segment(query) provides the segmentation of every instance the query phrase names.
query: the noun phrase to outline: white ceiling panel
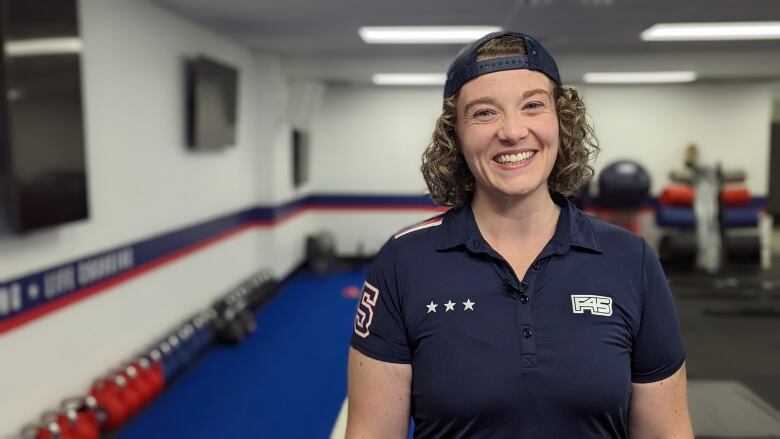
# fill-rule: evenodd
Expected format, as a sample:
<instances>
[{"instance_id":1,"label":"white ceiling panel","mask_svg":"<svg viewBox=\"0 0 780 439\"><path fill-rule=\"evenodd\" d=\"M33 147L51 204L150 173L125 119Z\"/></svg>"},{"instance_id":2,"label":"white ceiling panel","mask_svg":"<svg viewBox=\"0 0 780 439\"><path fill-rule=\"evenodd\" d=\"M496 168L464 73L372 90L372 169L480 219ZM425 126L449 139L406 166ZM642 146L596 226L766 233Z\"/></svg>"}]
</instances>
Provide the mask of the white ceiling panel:
<instances>
[{"instance_id":1,"label":"white ceiling panel","mask_svg":"<svg viewBox=\"0 0 780 439\"><path fill-rule=\"evenodd\" d=\"M540 39L555 58L585 60L584 69L604 70L599 64L605 63L627 70L634 64L647 66L647 59L658 60L664 65L685 59L688 68L696 68L699 60L706 61L708 71L700 72L703 80L735 79L741 77L753 79L780 78L780 71L772 70L780 57L780 40L719 42L642 42L639 34L652 25L662 22L749 21L780 21L780 0L422 0L156 0L159 4L194 21L207 26L245 45L259 50L278 53L293 65L374 62L391 65L416 66L421 69L439 68L458 51L460 45L369 45L362 42L357 33L359 26L462 25L496 25L529 33ZM352 81L355 75L348 72L339 76L332 67L324 68L341 80ZM726 67L713 68L712 58L722 57ZM314 68L308 76L331 80L320 76ZM731 54L738 55L739 63L729 59Z\"/></svg>"}]
</instances>

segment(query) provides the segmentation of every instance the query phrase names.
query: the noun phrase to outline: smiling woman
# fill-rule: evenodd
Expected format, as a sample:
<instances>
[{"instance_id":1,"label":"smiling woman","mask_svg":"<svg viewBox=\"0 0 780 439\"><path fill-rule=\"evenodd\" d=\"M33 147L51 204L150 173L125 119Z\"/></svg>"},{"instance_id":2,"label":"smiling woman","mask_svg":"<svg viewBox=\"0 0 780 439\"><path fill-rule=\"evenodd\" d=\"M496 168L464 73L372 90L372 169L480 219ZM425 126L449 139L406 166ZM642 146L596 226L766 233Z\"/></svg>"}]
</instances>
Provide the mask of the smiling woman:
<instances>
[{"instance_id":1,"label":"smiling woman","mask_svg":"<svg viewBox=\"0 0 780 439\"><path fill-rule=\"evenodd\" d=\"M528 196L538 193L545 195L548 191L546 182L556 160L559 148L558 123L554 106L549 90L553 82L542 73L526 70L508 70L478 77L464 85L460 90L457 107L456 134L461 147L461 152L476 182L477 193L499 197Z\"/></svg>"},{"instance_id":2,"label":"smiling woman","mask_svg":"<svg viewBox=\"0 0 780 439\"><path fill-rule=\"evenodd\" d=\"M558 120L560 143L557 160L548 182L550 191L557 192L567 196L578 193L582 181L594 173L590 164L598 153L598 143L587 115L585 105L576 89L550 81L550 85L543 90L551 94ZM457 146L456 124L457 118L456 104L460 93L456 92L450 96L445 96L443 111L437 121L432 141L424 152L421 170L429 189L430 195L438 204L457 207L466 204L475 191L474 178ZM479 61L512 56L524 56L526 52L525 43L522 39L503 37L488 41L478 49L477 56Z\"/></svg>"},{"instance_id":3,"label":"smiling woman","mask_svg":"<svg viewBox=\"0 0 780 439\"><path fill-rule=\"evenodd\" d=\"M356 315L349 368L348 438L405 438L411 416L415 422L414 437L615 438L692 438L686 398L684 352L671 293L656 255L641 238L584 214L565 198L578 190L583 179L593 173L589 163L599 150L582 101L575 89L562 85L554 60L536 40L525 34L504 32L487 35L464 49L448 69L443 112L423 159L422 170L432 196L438 203L453 206L448 212L398 233L383 246L371 265Z\"/></svg>"}]
</instances>

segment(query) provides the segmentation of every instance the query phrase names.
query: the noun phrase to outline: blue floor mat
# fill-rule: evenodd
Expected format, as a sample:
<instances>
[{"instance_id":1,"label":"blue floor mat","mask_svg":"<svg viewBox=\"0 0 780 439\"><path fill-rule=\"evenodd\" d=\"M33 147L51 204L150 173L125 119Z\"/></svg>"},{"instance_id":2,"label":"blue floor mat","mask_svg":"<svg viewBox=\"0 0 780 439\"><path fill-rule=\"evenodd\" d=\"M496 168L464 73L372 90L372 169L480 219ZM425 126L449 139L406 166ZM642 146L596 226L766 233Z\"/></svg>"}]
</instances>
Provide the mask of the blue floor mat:
<instances>
[{"instance_id":1,"label":"blue floor mat","mask_svg":"<svg viewBox=\"0 0 780 439\"><path fill-rule=\"evenodd\" d=\"M328 438L346 394L346 364L357 299L342 296L342 290L350 286L361 287L366 275L365 268L320 276L307 271L300 271L282 285L280 292L257 313L258 331L240 346L215 348L174 382L169 389L118 433L117 439L139 438Z\"/></svg>"}]
</instances>

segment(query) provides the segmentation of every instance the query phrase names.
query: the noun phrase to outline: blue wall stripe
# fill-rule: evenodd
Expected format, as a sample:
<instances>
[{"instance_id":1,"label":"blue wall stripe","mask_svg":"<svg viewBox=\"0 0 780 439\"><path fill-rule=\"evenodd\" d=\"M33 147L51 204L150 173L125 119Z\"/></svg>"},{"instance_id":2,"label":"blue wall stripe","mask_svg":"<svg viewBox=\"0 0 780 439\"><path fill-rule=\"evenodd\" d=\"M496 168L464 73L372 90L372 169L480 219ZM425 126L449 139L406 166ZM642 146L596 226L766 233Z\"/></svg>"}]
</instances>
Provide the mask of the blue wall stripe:
<instances>
[{"instance_id":1,"label":"blue wall stripe","mask_svg":"<svg viewBox=\"0 0 780 439\"><path fill-rule=\"evenodd\" d=\"M43 306L65 299L86 289L122 276L126 276L139 268L242 227L253 225L264 225L273 226L279 222L308 208L415 208L426 209L436 207L428 195L375 195L315 194L273 207L259 206L238 211L197 224L68 261L45 269L6 280L0 279L0 333L19 325L19 318ZM766 197L754 197L752 205L760 209L766 208ZM657 207L657 199L651 199L646 207L652 209Z\"/></svg>"}]
</instances>

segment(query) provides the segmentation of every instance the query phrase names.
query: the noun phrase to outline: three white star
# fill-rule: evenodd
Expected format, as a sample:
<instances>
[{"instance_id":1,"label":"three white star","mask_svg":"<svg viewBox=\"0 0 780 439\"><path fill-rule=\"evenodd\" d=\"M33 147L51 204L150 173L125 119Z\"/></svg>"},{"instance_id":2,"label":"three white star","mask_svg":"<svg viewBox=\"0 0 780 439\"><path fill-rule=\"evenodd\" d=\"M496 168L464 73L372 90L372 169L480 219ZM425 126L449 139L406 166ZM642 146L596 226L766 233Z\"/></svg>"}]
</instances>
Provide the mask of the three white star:
<instances>
[{"instance_id":1,"label":"three white star","mask_svg":"<svg viewBox=\"0 0 780 439\"><path fill-rule=\"evenodd\" d=\"M437 307L440 306L432 301L431 300L430 304L425 305L427 308L427 312L428 314L437 312ZM467 301L462 303L464 306L464 311L470 310L474 312L474 306L477 304L469 299ZM448 302L443 304L445 307L445 312L455 311L455 307L456 303L449 299Z\"/></svg>"}]
</instances>

